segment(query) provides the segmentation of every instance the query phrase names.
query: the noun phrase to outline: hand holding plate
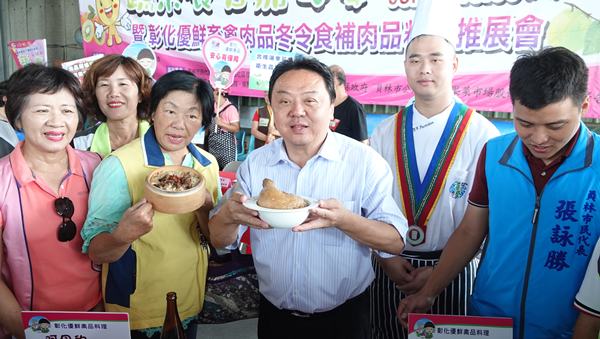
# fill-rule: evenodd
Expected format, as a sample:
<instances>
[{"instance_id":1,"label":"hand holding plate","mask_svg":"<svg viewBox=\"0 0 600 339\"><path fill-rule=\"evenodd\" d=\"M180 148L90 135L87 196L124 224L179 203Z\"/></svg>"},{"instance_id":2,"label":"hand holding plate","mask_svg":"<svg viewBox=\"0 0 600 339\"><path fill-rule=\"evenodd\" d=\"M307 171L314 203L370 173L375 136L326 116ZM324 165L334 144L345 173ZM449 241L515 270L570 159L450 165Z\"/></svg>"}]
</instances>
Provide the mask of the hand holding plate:
<instances>
[{"instance_id":1,"label":"hand holding plate","mask_svg":"<svg viewBox=\"0 0 600 339\"><path fill-rule=\"evenodd\" d=\"M298 232L330 227L336 227L341 224L342 224L345 217L349 211L346 208L339 199L331 198L333 199L321 200L318 201L318 208L314 208L310 210L312 217L310 217L302 224L292 229L293 231Z\"/></svg>"},{"instance_id":2,"label":"hand holding plate","mask_svg":"<svg viewBox=\"0 0 600 339\"><path fill-rule=\"evenodd\" d=\"M258 217L258 212L248 208L243 205L248 199L247 196L239 192L233 192L223 207L226 211L225 215L229 218L229 222L247 226L258 229L262 229L269 228L269 225Z\"/></svg>"}]
</instances>

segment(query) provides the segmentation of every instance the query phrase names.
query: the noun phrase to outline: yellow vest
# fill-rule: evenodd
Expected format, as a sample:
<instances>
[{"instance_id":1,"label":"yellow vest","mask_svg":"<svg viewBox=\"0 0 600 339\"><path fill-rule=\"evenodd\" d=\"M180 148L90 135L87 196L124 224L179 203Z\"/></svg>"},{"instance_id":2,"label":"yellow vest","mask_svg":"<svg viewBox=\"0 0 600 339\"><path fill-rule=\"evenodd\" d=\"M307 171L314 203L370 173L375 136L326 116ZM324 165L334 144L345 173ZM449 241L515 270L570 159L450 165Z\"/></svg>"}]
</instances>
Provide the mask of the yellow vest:
<instances>
[{"instance_id":1,"label":"yellow vest","mask_svg":"<svg viewBox=\"0 0 600 339\"><path fill-rule=\"evenodd\" d=\"M120 290L111 294L121 293L126 301L117 303L106 303L106 312L128 312L131 330L135 330L163 326L166 309L166 294L172 290L178 294L178 310L182 320L197 315L203 306L208 260L208 250L206 240L201 232L194 212L178 215L163 214L155 211L152 231L133 242L130 248L123 257L114 263L103 265L103 293L106 299L107 288ZM165 159L156 141L152 127L146 135L115 151L109 155L118 157L126 174L132 206L145 198L145 177L154 169L165 165ZM206 178L206 186L215 203L220 195L220 186L217 161L212 155L190 144L188 147L194 157L194 167Z\"/></svg>"}]
</instances>

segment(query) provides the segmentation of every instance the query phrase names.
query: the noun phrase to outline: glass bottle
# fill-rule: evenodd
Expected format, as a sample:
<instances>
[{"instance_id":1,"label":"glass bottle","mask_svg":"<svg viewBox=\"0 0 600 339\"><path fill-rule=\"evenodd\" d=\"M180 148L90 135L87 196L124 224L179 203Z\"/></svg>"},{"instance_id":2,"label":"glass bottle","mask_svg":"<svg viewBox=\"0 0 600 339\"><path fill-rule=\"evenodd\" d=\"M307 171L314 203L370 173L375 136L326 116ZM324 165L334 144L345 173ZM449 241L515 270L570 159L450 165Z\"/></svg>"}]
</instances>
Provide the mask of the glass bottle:
<instances>
[{"instance_id":1,"label":"glass bottle","mask_svg":"<svg viewBox=\"0 0 600 339\"><path fill-rule=\"evenodd\" d=\"M167 302L167 306L165 320L161 332L160 339L186 339L185 333L182 326L177 309L177 296L175 292L169 292L166 296Z\"/></svg>"}]
</instances>

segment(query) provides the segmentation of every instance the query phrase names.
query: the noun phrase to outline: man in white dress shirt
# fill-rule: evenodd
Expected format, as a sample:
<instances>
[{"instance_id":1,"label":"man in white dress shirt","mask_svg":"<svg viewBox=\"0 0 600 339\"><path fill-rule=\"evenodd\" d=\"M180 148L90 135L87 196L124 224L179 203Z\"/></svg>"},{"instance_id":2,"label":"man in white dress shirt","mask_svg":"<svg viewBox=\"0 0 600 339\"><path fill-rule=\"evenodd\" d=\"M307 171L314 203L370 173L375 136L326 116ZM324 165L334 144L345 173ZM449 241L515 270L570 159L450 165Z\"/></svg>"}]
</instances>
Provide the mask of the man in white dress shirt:
<instances>
[{"instance_id":1,"label":"man in white dress shirt","mask_svg":"<svg viewBox=\"0 0 600 339\"><path fill-rule=\"evenodd\" d=\"M445 16L459 7L458 1L451 0L435 1L419 1L404 65L408 82L415 95L415 102L397 114L381 122L371 135L371 146L386 159L394 173L393 198L409 220L409 228L405 250L402 255L391 258L381 258L377 253L373 253L373 265L376 275L371 289L373 338L408 338L408 333L397 320L396 313L401 299L419 291L428 279L448 239L460 223L468 205L467 198L471 188L480 151L489 138L499 135L498 131L488 120L453 98L452 79L458 68L458 62L453 45L452 24L441 27L434 25L448 22L442 18L432 18L443 14ZM471 294L478 260L473 260L456 280L440 296L430 311L434 314L467 315L467 297Z\"/></svg>"},{"instance_id":2,"label":"man in white dress shirt","mask_svg":"<svg viewBox=\"0 0 600 339\"><path fill-rule=\"evenodd\" d=\"M600 331L600 239L596 245L588 266L585 276L580 289L575 299L574 306L581 312L574 327L573 338L582 339L598 339Z\"/></svg>"},{"instance_id":3,"label":"man in white dress shirt","mask_svg":"<svg viewBox=\"0 0 600 339\"><path fill-rule=\"evenodd\" d=\"M398 255L404 248L404 238L407 228L406 220L391 196L392 178L391 171L384 159L369 147L354 140L329 130L329 122L333 115L335 92L333 76L327 66L311 57L297 57L278 64L270 80L269 97L275 122L282 137L252 152L237 172L239 191L233 192L224 204L211 212L212 217L209 223L210 238L215 248L236 244L241 234L250 226L251 244L262 296L259 315L258 338L370 338L368 287L375 276L370 265L370 248L383 257ZM242 205L249 197L259 196L264 178L270 178L281 191L301 196L308 196L319 200L319 206L311 210L312 215L302 224L291 229L272 229L253 212Z\"/></svg>"}]
</instances>

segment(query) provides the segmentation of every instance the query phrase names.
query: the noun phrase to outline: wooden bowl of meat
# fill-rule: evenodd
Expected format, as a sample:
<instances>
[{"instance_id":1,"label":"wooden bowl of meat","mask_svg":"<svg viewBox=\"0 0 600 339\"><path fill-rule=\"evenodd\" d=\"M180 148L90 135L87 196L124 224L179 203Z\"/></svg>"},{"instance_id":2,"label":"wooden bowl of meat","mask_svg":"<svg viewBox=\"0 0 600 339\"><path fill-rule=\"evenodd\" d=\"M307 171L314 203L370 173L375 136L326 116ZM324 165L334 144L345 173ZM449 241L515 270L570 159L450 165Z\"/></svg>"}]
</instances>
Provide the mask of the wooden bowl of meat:
<instances>
[{"instance_id":1,"label":"wooden bowl of meat","mask_svg":"<svg viewBox=\"0 0 600 339\"><path fill-rule=\"evenodd\" d=\"M154 170L147 175L145 182L145 196L148 202L152 204L154 210L162 213L171 214L182 214L194 211L203 205L205 200L205 178L195 169L183 166L164 166Z\"/></svg>"}]
</instances>

